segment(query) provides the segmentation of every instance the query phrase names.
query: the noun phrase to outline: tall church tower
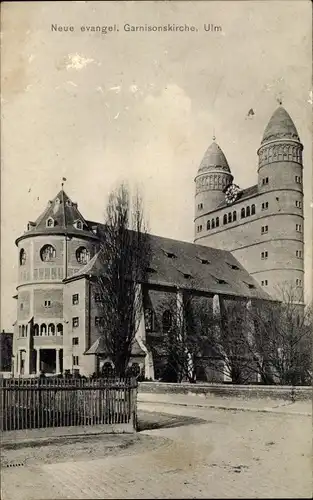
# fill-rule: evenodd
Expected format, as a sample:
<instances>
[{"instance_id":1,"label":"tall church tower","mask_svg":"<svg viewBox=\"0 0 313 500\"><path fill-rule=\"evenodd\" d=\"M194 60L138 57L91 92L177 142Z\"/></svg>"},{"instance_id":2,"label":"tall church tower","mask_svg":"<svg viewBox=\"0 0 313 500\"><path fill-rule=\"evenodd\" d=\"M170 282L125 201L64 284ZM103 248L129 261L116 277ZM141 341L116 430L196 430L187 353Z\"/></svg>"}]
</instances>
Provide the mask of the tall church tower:
<instances>
[{"instance_id":1,"label":"tall church tower","mask_svg":"<svg viewBox=\"0 0 313 500\"><path fill-rule=\"evenodd\" d=\"M304 294L304 236L302 154L303 146L300 141L295 125L286 110L281 105L273 114L266 128L258 152L258 183L242 190L235 184L227 161L220 147L214 142L208 149L200 165L195 181L196 186L195 201L195 242L200 244L230 251L269 294L278 299L282 298L282 291L292 288L295 300L302 302Z\"/></svg>"},{"instance_id":2,"label":"tall church tower","mask_svg":"<svg viewBox=\"0 0 313 500\"><path fill-rule=\"evenodd\" d=\"M266 259L266 269L258 274L258 280L270 272L271 280L280 288L284 287L287 283L296 287L299 301L303 301L304 277L304 223L303 200L303 169L302 154L303 148L296 128L291 118L285 109L281 105L273 114L265 130L258 154L259 159L258 166L258 191L264 200L261 209L262 224L268 228L268 259Z\"/></svg>"}]
</instances>

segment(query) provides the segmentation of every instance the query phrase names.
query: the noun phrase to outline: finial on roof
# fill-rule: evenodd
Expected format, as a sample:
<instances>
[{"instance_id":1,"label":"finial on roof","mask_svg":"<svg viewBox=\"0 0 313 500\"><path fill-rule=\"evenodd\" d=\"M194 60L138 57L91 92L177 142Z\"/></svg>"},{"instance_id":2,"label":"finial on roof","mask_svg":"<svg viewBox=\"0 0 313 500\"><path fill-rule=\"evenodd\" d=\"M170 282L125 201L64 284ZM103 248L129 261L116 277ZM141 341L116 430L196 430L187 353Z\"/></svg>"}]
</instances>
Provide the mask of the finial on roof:
<instances>
[{"instance_id":1,"label":"finial on roof","mask_svg":"<svg viewBox=\"0 0 313 500\"><path fill-rule=\"evenodd\" d=\"M213 126L213 133L212 140L215 141L216 141L215 129Z\"/></svg>"},{"instance_id":2,"label":"finial on roof","mask_svg":"<svg viewBox=\"0 0 313 500\"><path fill-rule=\"evenodd\" d=\"M61 187L63 191L64 182L65 183L67 179L64 177L62 178Z\"/></svg>"},{"instance_id":3,"label":"finial on roof","mask_svg":"<svg viewBox=\"0 0 313 500\"><path fill-rule=\"evenodd\" d=\"M283 102L282 95L283 94L279 93L277 98L276 99L279 105L282 106Z\"/></svg>"}]
</instances>

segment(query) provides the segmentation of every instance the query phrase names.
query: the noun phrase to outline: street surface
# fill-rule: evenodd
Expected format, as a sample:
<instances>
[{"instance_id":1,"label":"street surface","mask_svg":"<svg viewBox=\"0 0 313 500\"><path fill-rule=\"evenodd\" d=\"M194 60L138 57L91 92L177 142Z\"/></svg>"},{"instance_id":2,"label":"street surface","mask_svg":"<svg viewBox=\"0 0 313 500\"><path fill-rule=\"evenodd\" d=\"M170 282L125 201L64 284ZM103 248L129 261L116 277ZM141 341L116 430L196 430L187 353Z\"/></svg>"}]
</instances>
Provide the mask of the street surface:
<instances>
[{"instance_id":1,"label":"street surface","mask_svg":"<svg viewBox=\"0 0 313 500\"><path fill-rule=\"evenodd\" d=\"M180 405L159 401L149 402L139 401L139 422L142 430L137 437L104 436L98 439L85 440L83 444L60 445L54 447L13 450L3 450L3 458L5 465L21 462L20 466L2 468L2 500L64 499L71 498L85 499L98 498L281 498L312 498L312 453L310 403L296 403L292 405L280 402L263 401L259 409L250 405L241 410L228 410L209 407L190 406L190 398L180 399L172 395L171 401ZM108 442L116 439L120 441L118 449L108 452ZM228 407L240 407L238 400L228 400ZM121 445L123 438L126 445ZM216 406L222 407L217 401Z\"/></svg>"}]
</instances>

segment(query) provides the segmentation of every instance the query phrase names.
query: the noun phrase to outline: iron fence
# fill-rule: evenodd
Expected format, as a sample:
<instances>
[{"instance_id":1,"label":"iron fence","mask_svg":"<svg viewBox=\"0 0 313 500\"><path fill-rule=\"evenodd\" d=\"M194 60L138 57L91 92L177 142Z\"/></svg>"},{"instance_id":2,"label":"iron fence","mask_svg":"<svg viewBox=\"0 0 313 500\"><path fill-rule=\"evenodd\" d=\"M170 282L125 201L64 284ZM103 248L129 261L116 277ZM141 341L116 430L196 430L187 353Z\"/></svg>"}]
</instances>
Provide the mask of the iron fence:
<instances>
[{"instance_id":1,"label":"iron fence","mask_svg":"<svg viewBox=\"0 0 313 500\"><path fill-rule=\"evenodd\" d=\"M137 379L54 379L46 378L44 379L0 379L1 414L0 419L1 431L31 429L53 427L109 425L130 426L136 430L137 398Z\"/></svg>"}]
</instances>

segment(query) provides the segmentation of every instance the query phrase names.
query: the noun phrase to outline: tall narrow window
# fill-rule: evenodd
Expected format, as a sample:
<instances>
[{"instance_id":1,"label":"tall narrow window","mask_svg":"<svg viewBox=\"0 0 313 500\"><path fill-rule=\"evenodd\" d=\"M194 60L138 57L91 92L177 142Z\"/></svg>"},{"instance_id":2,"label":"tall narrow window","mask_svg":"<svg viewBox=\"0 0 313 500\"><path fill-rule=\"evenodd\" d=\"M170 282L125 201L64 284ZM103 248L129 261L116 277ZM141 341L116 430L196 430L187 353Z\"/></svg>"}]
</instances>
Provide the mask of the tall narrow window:
<instances>
[{"instance_id":1,"label":"tall narrow window","mask_svg":"<svg viewBox=\"0 0 313 500\"><path fill-rule=\"evenodd\" d=\"M162 316L162 326L163 332L169 332L172 326L172 315L170 311L169 310L165 310Z\"/></svg>"},{"instance_id":2,"label":"tall narrow window","mask_svg":"<svg viewBox=\"0 0 313 500\"><path fill-rule=\"evenodd\" d=\"M251 215L254 215L256 211L255 206L255 204L252 204L251 209Z\"/></svg>"},{"instance_id":3,"label":"tall narrow window","mask_svg":"<svg viewBox=\"0 0 313 500\"><path fill-rule=\"evenodd\" d=\"M208 220L207 223L207 230L210 230L210 220Z\"/></svg>"},{"instance_id":4,"label":"tall narrow window","mask_svg":"<svg viewBox=\"0 0 313 500\"><path fill-rule=\"evenodd\" d=\"M248 206L246 210L246 215L247 217L250 216L250 206Z\"/></svg>"},{"instance_id":5,"label":"tall narrow window","mask_svg":"<svg viewBox=\"0 0 313 500\"><path fill-rule=\"evenodd\" d=\"M224 214L223 219L223 223L224 225L227 224L227 214Z\"/></svg>"},{"instance_id":6,"label":"tall narrow window","mask_svg":"<svg viewBox=\"0 0 313 500\"><path fill-rule=\"evenodd\" d=\"M231 223L232 221L232 214L230 211L228 214L228 223Z\"/></svg>"},{"instance_id":7,"label":"tall narrow window","mask_svg":"<svg viewBox=\"0 0 313 500\"><path fill-rule=\"evenodd\" d=\"M79 304L79 294L73 294L72 297L72 304L75 305Z\"/></svg>"},{"instance_id":8,"label":"tall narrow window","mask_svg":"<svg viewBox=\"0 0 313 500\"><path fill-rule=\"evenodd\" d=\"M213 230L215 227L215 222L213 218L211 221L211 226Z\"/></svg>"},{"instance_id":9,"label":"tall narrow window","mask_svg":"<svg viewBox=\"0 0 313 500\"><path fill-rule=\"evenodd\" d=\"M72 320L72 327L75 328L79 326L79 318L77 317L73 317Z\"/></svg>"},{"instance_id":10,"label":"tall narrow window","mask_svg":"<svg viewBox=\"0 0 313 500\"><path fill-rule=\"evenodd\" d=\"M237 216L236 211L233 211L233 221L236 221Z\"/></svg>"},{"instance_id":11,"label":"tall narrow window","mask_svg":"<svg viewBox=\"0 0 313 500\"><path fill-rule=\"evenodd\" d=\"M219 227L219 217L216 217L216 227Z\"/></svg>"},{"instance_id":12,"label":"tall narrow window","mask_svg":"<svg viewBox=\"0 0 313 500\"><path fill-rule=\"evenodd\" d=\"M245 218L245 209L244 206L241 210L241 218Z\"/></svg>"}]
</instances>

